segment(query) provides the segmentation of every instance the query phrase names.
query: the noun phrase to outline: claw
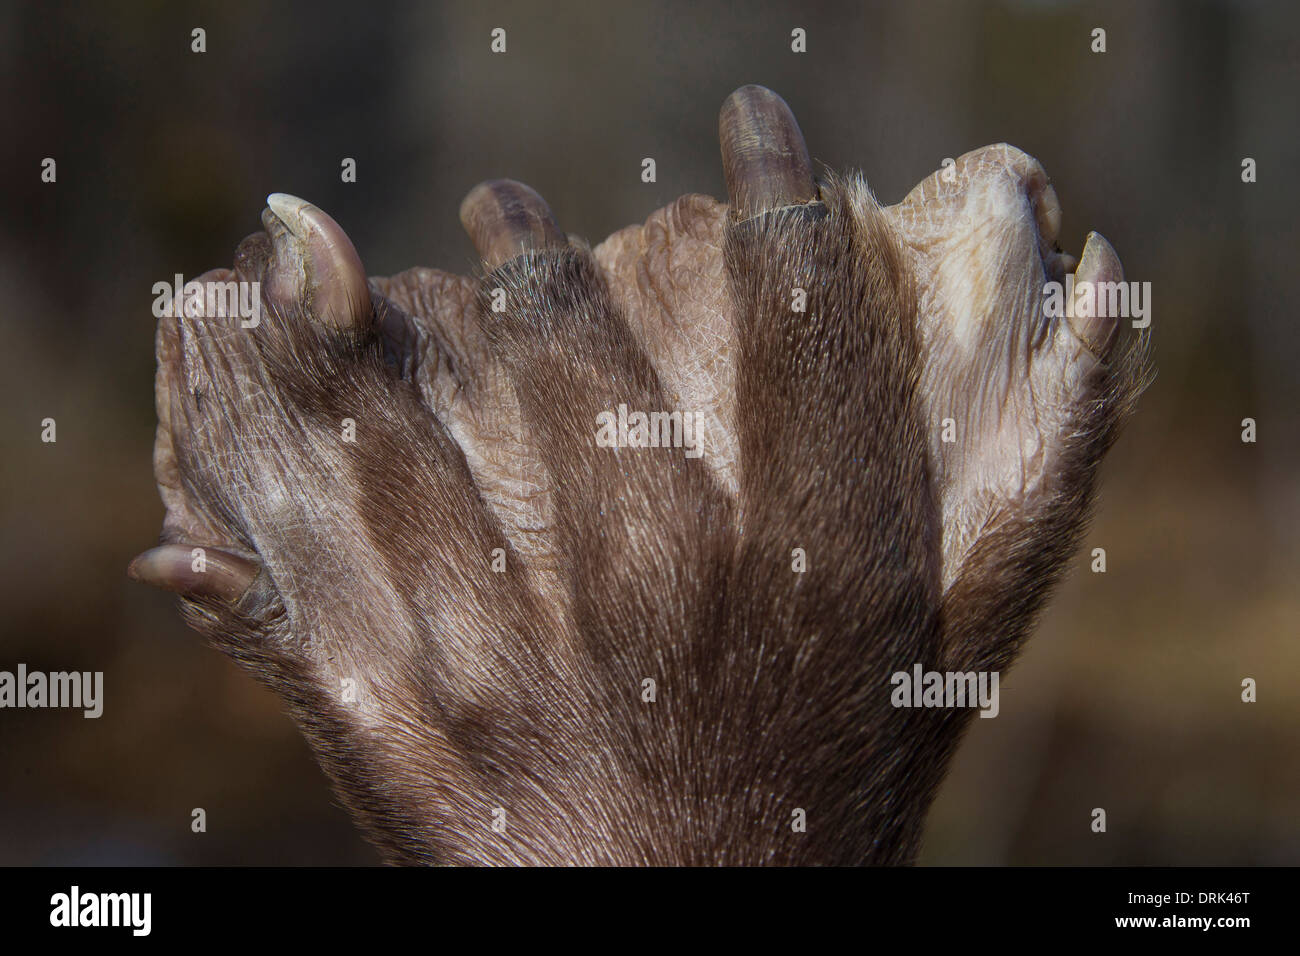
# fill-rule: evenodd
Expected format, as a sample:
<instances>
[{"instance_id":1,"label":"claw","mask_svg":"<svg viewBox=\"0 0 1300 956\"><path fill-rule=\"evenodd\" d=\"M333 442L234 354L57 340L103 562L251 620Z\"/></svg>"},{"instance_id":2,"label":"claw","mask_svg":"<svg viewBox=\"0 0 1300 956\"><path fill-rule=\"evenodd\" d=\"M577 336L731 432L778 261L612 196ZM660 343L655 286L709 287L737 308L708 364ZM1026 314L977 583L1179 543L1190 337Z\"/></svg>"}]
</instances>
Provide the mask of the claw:
<instances>
[{"instance_id":1,"label":"claw","mask_svg":"<svg viewBox=\"0 0 1300 956\"><path fill-rule=\"evenodd\" d=\"M812 177L811 164L805 141L791 110L779 95L761 86L749 85L736 90L724 103L719 116L719 135L727 190L736 220L743 221L781 207L806 203L817 199L818 192Z\"/></svg>"},{"instance_id":2,"label":"claw","mask_svg":"<svg viewBox=\"0 0 1300 956\"><path fill-rule=\"evenodd\" d=\"M356 250L341 227L324 212L304 200L282 193L267 196L268 208L262 212L262 220L274 248L274 254L265 275L268 296L283 303L304 302L311 314L329 327L341 330L361 327L371 314L371 304L365 272Z\"/></svg>"},{"instance_id":3,"label":"claw","mask_svg":"<svg viewBox=\"0 0 1300 956\"><path fill-rule=\"evenodd\" d=\"M1055 190L1051 185L1045 185L1037 195L1035 205L1035 213L1036 221L1041 237L1049 244L1055 243L1059 235L1062 218L1062 208Z\"/></svg>"},{"instance_id":4,"label":"claw","mask_svg":"<svg viewBox=\"0 0 1300 956\"><path fill-rule=\"evenodd\" d=\"M472 189L462 202L459 213L461 222L488 268L494 269L529 250L565 246L567 241L547 203L538 193L525 184L506 179L484 181Z\"/></svg>"},{"instance_id":5,"label":"claw","mask_svg":"<svg viewBox=\"0 0 1300 956\"><path fill-rule=\"evenodd\" d=\"M185 545L167 544L146 551L131 561L127 573L133 580L190 596L210 596L234 603L248 590L260 571L259 564L234 554L214 548L195 549ZM195 550L202 550L202 564L196 556Z\"/></svg>"},{"instance_id":6,"label":"claw","mask_svg":"<svg viewBox=\"0 0 1300 956\"><path fill-rule=\"evenodd\" d=\"M1118 257L1111 245L1099 233L1089 232L1075 275L1076 285L1086 282L1093 284L1094 294L1094 315L1086 316L1070 314L1068 318L1072 331L1098 358L1105 358L1114 342L1118 327L1118 316L1109 316L1102 314L1105 310L1106 296L1098 293L1097 283L1118 283L1124 281L1124 273Z\"/></svg>"}]
</instances>

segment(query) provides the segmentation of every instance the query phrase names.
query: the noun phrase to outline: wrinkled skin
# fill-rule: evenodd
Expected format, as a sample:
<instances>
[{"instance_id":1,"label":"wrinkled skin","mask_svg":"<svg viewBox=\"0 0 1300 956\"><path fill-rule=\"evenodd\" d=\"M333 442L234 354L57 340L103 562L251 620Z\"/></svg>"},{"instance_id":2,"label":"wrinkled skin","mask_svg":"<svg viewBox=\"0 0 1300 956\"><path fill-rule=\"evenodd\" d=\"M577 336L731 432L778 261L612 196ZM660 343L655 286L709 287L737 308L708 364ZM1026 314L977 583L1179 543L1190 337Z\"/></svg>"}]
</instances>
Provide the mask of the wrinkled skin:
<instances>
[{"instance_id":1,"label":"wrinkled skin","mask_svg":"<svg viewBox=\"0 0 1300 956\"><path fill-rule=\"evenodd\" d=\"M187 620L282 694L360 825L393 862L910 862L926 809L970 713L893 709L888 676L899 669L1000 669L1009 664L1085 525L1097 465L1145 381L1145 346L1114 317L1045 317L1042 285L1076 266L1054 246L1061 211L1039 163L1008 145L980 148L921 182L900 204L880 208L859 178L812 181L798 128L772 93L745 87L724 108L722 139L732 204L689 194L590 250L569 244L539 197L514 183L485 183L467 198L461 217L485 260L483 277L419 269L368 281L342 229L313 206L277 195L229 269L199 278L262 283L263 321L251 330L230 318L162 318L158 331L156 474L166 510L161 546L134 562L135 576L182 593ZM596 448L595 414L623 402L633 409L699 411L707 422L702 458L671 448ZM1077 279L1122 280L1115 253L1092 234ZM805 311L784 308L796 286L808 292ZM792 570L793 549L806 551L807 571ZM795 808L807 812L807 831L790 827Z\"/></svg>"}]
</instances>

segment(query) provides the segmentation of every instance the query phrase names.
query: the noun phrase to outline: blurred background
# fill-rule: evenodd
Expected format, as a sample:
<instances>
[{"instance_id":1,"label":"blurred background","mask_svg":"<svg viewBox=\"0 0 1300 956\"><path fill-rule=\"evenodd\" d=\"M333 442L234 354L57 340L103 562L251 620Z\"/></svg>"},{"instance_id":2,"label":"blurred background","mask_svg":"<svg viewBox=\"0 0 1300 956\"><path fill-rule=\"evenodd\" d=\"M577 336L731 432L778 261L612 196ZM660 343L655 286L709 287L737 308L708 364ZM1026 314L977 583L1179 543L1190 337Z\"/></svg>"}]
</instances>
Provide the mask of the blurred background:
<instances>
[{"instance_id":1,"label":"blurred background","mask_svg":"<svg viewBox=\"0 0 1300 956\"><path fill-rule=\"evenodd\" d=\"M459 200L478 180L509 175L545 195L565 229L596 241L689 191L725 196L717 152L716 111L732 88L756 81L781 92L798 116L815 162L862 169L881 201L892 204L948 157L1004 140L1042 160L1066 209L1061 245L1076 255L1093 227L1114 243L1132 280L1151 282L1157 379L1105 466L1097 521L1022 660L1003 680L1000 717L973 725L929 820L923 864L1300 864L1300 517L1297 313L1287 285L1298 278L1300 7L1294 4L997 2L947 3L423 3L156 3L0 4L0 67L6 92L0 223L0 669L104 671L105 716L89 721L73 710L0 710L0 863L371 864L378 858L355 834L278 701L184 628L170 596L127 581L129 558L155 543L163 518L149 460L154 436L152 283L229 264L238 240L257 229L265 194L281 189L311 199L346 227L371 274L387 275L418 264L469 272L476 259L456 220ZM1091 548L1106 548L1108 573L1089 573ZM1258 703L1240 702L1242 678L1258 680ZM658 182L641 183L641 158L656 158ZM340 182L342 158L357 159L357 183ZM1107 833L1090 832L1092 808L1107 809ZM43 158L57 159L57 184L40 182ZM207 53L190 53L192 28L206 29ZM193 807L207 810L207 833L190 832ZM507 53L489 51L494 27L507 30ZM1240 441L1244 417L1258 422L1258 443ZM40 442L41 422L57 419L57 443ZM1243 158L1257 160L1258 182L1242 183ZM791 52L792 29L806 30L807 53ZM1106 53L1090 52L1095 27L1106 29Z\"/></svg>"}]
</instances>

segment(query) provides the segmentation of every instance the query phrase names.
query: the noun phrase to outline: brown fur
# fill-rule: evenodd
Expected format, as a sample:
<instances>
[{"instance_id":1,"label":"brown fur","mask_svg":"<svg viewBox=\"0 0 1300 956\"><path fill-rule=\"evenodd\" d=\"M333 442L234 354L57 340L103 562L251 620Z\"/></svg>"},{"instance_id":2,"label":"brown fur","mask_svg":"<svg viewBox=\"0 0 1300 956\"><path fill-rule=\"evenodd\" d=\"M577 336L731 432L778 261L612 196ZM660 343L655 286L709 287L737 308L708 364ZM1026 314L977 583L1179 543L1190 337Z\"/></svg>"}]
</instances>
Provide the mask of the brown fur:
<instances>
[{"instance_id":1,"label":"brown fur","mask_svg":"<svg viewBox=\"0 0 1300 956\"><path fill-rule=\"evenodd\" d=\"M640 339L642 320L624 312L592 253L581 246L528 253L482 277L478 300L452 322L420 314L399 289L377 299L374 327L355 334L325 331L292 310L273 311L252 335L185 320L160 327L160 447L176 459L166 540L197 540L260 560L264 572L236 607L198 596L185 599L187 619L284 697L345 803L388 861L428 863L907 863L916 855L925 814L970 712L891 707L889 676L918 662L936 670L1006 667L1076 541L1086 515L1094 469L1140 386L1140 361L1119 361L1071 440L1062 493L1034 521L1008 521L969 556L951 589L942 590L940 509L923 400L915 281L891 222L858 183L828 180L820 202L725 226L724 264L734 337L738 495L730 496L706 463L674 449L603 449L591 441L596 414L619 405L668 410L676 399ZM537 550L523 552L474 450L464 450L440 398L463 390L535 459L549 489ZM240 249L239 276L258 278L271 251L256 238ZM357 421L357 443L336 441L341 419ZM360 705L339 699L344 678L359 682ZM792 287L808 290L806 312L791 310ZM507 574L490 570L492 549L507 552ZM792 549L807 551L808 572L791 571ZM491 291L505 289L507 311L492 312ZM657 682L657 701L641 701L643 679ZM791 830L794 810L807 812L807 833ZM490 828L496 807L507 811L505 833Z\"/></svg>"}]
</instances>

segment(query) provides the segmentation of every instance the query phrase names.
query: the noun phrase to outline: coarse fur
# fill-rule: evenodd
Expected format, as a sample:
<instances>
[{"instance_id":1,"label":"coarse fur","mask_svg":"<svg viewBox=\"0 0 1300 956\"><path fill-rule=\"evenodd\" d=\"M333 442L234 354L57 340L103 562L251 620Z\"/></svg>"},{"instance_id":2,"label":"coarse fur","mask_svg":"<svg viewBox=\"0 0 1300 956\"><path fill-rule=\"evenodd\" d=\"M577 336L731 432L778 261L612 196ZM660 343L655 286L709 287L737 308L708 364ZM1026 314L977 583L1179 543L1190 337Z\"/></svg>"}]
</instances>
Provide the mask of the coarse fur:
<instances>
[{"instance_id":1,"label":"coarse fur","mask_svg":"<svg viewBox=\"0 0 1300 956\"><path fill-rule=\"evenodd\" d=\"M181 600L188 621L285 699L344 803L387 861L401 863L739 864L908 863L916 856L926 812L972 711L892 706L890 676L898 671L1006 669L1079 539L1087 517L1097 466L1148 377L1145 338L1089 366L1077 402L1056 404L1038 492L1005 498L981 484L977 498L933 436L943 413L925 384L940 342L920 313L933 287L897 214L879 206L861 177L825 177L818 200L739 221L712 200L692 196L596 251L579 244L529 250L474 280L423 270L370 282L372 305L356 330L323 328L302 305L272 299L254 331L208 319L163 319L159 327L159 482L168 511L163 541L219 548L261 569L238 602L191 593ZM718 436L701 459L674 448L605 448L592 441L598 414L611 409L672 410L695 398L706 404ZM655 309L715 326L712 361L687 366ZM679 309L654 284L675 267L655 258L697 242ZM261 233L241 245L233 275L257 280L277 253ZM708 315L692 313L691 281L723 275ZM982 531L946 549L949 514ZM984 420L976 399L956 416L976 429ZM352 421L356 440L340 440L341 422Z\"/></svg>"}]
</instances>

